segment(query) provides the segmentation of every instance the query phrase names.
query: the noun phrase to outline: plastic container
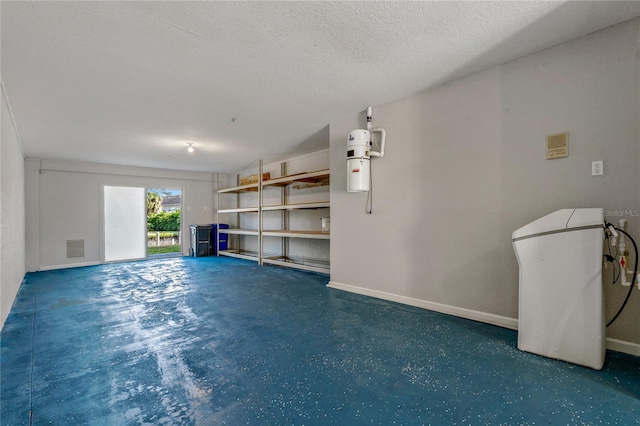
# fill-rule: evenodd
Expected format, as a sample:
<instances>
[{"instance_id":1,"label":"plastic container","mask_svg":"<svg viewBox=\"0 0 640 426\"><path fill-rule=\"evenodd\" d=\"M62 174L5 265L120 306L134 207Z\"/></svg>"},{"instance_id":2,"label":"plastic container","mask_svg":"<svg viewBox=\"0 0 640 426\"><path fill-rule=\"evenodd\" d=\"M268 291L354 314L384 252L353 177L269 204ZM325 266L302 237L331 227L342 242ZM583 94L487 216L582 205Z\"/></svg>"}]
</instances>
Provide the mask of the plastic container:
<instances>
[{"instance_id":1,"label":"plastic container","mask_svg":"<svg viewBox=\"0 0 640 426\"><path fill-rule=\"evenodd\" d=\"M211 224L211 234L213 254L216 255L218 254L218 249L223 251L228 249L228 234L220 232L220 238L218 247L216 247L216 241L218 241L218 229L222 230L225 229L229 229L229 224Z\"/></svg>"},{"instance_id":2,"label":"plastic container","mask_svg":"<svg viewBox=\"0 0 640 426\"><path fill-rule=\"evenodd\" d=\"M519 302L518 347L521 350L601 370L605 357L605 328L602 280L603 232L603 208L586 209L564 209L545 216L515 231L512 236L514 248L520 269L519 280Z\"/></svg>"},{"instance_id":3,"label":"plastic container","mask_svg":"<svg viewBox=\"0 0 640 426\"><path fill-rule=\"evenodd\" d=\"M211 253L211 225L190 225L190 255L196 257L209 256Z\"/></svg>"}]
</instances>

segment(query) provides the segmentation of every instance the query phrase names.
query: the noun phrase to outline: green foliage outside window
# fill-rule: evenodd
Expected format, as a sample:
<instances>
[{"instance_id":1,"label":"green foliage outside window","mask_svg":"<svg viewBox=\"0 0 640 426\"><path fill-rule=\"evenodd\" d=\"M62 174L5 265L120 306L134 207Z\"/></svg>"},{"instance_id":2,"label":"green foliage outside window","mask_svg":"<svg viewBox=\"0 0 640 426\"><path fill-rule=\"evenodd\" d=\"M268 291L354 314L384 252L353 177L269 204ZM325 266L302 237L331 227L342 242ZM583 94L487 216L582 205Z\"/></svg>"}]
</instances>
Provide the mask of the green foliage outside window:
<instances>
[{"instance_id":1,"label":"green foliage outside window","mask_svg":"<svg viewBox=\"0 0 640 426\"><path fill-rule=\"evenodd\" d=\"M180 231L180 209L172 212L167 213L162 211L156 214L148 216L147 229L150 231Z\"/></svg>"}]
</instances>

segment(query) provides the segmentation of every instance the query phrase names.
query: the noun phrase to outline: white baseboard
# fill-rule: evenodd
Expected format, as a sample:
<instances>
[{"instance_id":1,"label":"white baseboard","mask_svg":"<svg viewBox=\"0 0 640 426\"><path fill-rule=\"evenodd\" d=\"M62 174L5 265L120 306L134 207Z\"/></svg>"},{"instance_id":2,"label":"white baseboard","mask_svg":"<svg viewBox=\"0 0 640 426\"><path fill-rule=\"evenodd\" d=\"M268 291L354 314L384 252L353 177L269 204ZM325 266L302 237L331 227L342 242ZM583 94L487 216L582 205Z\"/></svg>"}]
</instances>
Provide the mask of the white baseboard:
<instances>
[{"instance_id":1,"label":"white baseboard","mask_svg":"<svg viewBox=\"0 0 640 426\"><path fill-rule=\"evenodd\" d=\"M328 287L368 296L400 303L450 315L516 330L518 326L518 320L516 319L453 306L428 301L365 288L329 281Z\"/></svg>"},{"instance_id":2,"label":"white baseboard","mask_svg":"<svg viewBox=\"0 0 640 426\"><path fill-rule=\"evenodd\" d=\"M41 266L39 270L41 271L45 271L63 269L80 267L91 266L100 265L100 262L94 261L90 262L79 263L69 264L60 265L48 266Z\"/></svg>"},{"instance_id":3,"label":"white baseboard","mask_svg":"<svg viewBox=\"0 0 640 426\"><path fill-rule=\"evenodd\" d=\"M610 350L629 354L637 356L640 356L640 344L629 342L611 338L606 338L606 348Z\"/></svg>"},{"instance_id":4,"label":"white baseboard","mask_svg":"<svg viewBox=\"0 0 640 426\"><path fill-rule=\"evenodd\" d=\"M327 285L328 287L354 293L404 304L459 317L502 327L514 330L518 330L518 320L516 319L487 313L433 302L385 292L330 281ZM640 344L620 340L611 338L606 338L606 347L607 349L632 355L640 356Z\"/></svg>"}]
</instances>

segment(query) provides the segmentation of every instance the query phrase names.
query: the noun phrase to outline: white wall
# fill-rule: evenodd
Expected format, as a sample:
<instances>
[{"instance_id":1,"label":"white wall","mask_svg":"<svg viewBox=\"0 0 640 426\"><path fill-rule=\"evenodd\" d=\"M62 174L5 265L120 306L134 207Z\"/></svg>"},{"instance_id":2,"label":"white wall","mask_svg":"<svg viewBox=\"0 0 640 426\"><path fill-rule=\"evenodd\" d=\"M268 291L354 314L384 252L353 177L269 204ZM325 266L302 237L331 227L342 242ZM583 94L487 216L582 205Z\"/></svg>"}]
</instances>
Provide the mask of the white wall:
<instances>
[{"instance_id":1,"label":"white wall","mask_svg":"<svg viewBox=\"0 0 640 426\"><path fill-rule=\"evenodd\" d=\"M518 268L511 244L511 232L537 218L564 207L602 207L611 211L640 210L640 43L640 22L639 18L427 91L373 109L374 126L385 127L388 135L385 158L373 161L373 215L365 214L366 194L346 193L345 132L365 125L363 114L330 123L332 185L331 278L333 285L508 326L515 327L518 310ZM636 297L616 324L608 330L608 336L640 344L640 300ZM569 158L545 161L546 135L569 131ZM607 317L613 316L627 290L610 285L606 287ZM604 177L591 177L591 161L604 160ZM640 217L628 216L631 232L640 241Z\"/></svg>"},{"instance_id":2,"label":"white wall","mask_svg":"<svg viewBox=\"0 0 640 426\"><path fill-rule=\"evenodd\" d=\"M4 90L2 87L1 126L0 178L0 247L0 327L3 327L25 273L25 197L24 160L21 146L18 135L13 123Z\"/></svg>"},{"instance_id":3,"label":"white wall","mask_svg":"<svg viewBox=\"0 0 640 426\"><path fill-rule=\"evenodd\" d=\"M183 239L183 254L189 254L188 228L189 224L212 223L215 215L214 193L215 189L215 174L94 164L62 161L43 161L28 158L25 162L27 219L27 269L31 271L99 263L101 259L101 189L103 185L182 189L183 205L182 225ZM66 259L66 240L85 239L85 259Z\"/></svg>"}]
</instances>

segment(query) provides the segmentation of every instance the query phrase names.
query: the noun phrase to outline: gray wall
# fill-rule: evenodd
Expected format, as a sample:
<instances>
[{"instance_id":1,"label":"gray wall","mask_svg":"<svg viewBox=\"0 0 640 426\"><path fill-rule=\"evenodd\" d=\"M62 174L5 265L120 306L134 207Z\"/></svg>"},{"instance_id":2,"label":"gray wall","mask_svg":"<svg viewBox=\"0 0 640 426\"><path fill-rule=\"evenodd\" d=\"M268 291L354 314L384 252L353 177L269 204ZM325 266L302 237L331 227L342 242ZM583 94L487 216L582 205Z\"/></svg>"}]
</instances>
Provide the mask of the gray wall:
<instances>
[{"instance_id":1,"label":"gray wall","mask_svg":"<svg viewBox=\"0 0 640 426\"><path fill-rule=\"evenodd\" d=\"M0 182L1 191L0 197L0 328L4 324L25 273L25 195L24 160L20 142L12 121L6 97L3 88L2 92L1 121Z\"/></svg>"},{"instance_id":2,"label":"gray wall","mask_svg":"<svg viewBox=\"0 0 640 426\"><path fill-rule=\"evenodd\" d=\"M385 127L388 135L385 158L373 160L373 215L365 214L366 194L346 193L346 131L366 125L362 113L330 123L332 228L331 251L331 281L336 286L451 312L512 327L518 314L518 268L511 244L511 231L557 209L573 207L603 207L611 212L609 219L617 222L617 212L640 209L640 43L640 19L636 19L389 104L373 107L374 126ZM638 322L640 315L638 301L633 299L624 315L608 331L608 337L639 343ZM569 131L569 158L545 161L546 135ZM607 317L614 313L627 291L619 286L605 286ZM631 233L640 241L640 217L628 215ZM591 161L604 160L604 176L591 177Z\"/></svg>"},{"instance_id":3,"label":"gray wall","mask_svg":"<svg viewBox=\"0 0 640 426\"><path fill-rule=\"evenodd\" d=\"M95 164L78 162L27 159L25 163L27 220L28 226L26 236L27 270L32 271L101 263L102 240L101 189L103 185L177 189L182 189L183 204L182 219L183 236L188 236L188 224L213 223L215 216L214 193L215 189L215 174ZM81 259L66 259L66 240L85 239L85 257ZM183 254L188 254L189 238L183 238Z\"/></svg>"}]
</instances>

